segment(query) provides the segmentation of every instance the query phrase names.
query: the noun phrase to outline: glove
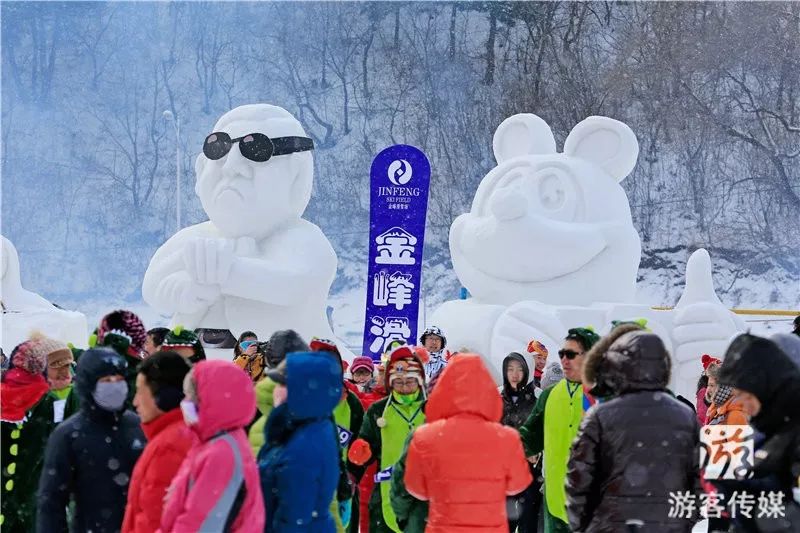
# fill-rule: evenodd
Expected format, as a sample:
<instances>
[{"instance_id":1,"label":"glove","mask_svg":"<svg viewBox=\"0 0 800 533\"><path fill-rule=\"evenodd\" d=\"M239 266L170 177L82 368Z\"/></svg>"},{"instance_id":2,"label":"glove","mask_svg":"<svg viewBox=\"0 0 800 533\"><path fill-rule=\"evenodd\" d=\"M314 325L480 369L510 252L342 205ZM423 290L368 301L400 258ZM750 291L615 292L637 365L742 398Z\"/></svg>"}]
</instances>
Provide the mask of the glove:
<instances>
[{"instance_id":1,"label":"glove","mask_svg":"<svg viewBox=\"0 0 800 533\"><path fill-rule=\"evenodd\" d=\"M343 501L339 502L338 507L339 514L343 525L345 529L347 529L351 520L352 499L348 499Z\"/></svg>"},{"instance_id":2,"label":"glove","mask_svg":"<svg viewBox=\"0 0 800 533\"><path fill-rule=\"evenodd\" d=\"M348 459L355 465L361 466L368 462L372 456L370 447L367 441L359 438L352 444L348 453Z\"/></svg>"}]
</instances>

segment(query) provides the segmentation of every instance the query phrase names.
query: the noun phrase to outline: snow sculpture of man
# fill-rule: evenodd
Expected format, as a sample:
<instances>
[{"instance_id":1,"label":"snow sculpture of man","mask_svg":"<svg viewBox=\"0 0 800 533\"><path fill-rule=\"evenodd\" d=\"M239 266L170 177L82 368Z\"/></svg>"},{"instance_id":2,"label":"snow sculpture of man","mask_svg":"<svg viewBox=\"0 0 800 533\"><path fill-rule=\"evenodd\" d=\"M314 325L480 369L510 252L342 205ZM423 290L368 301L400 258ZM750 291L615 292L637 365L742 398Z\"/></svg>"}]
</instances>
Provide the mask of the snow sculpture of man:
<instances>
[{"instance_id":1,"label":"snow sculpture of man","mask_svg":"<svg viewBox=\"0 0 800 533\"><path fill-rule=\"evenodd\" d=\"M633 225L627 197L619 183L634 169L638 154L638 141L628 125L606 117L589 117L575 126L565 141L563 153L558 153L550 126L534 114L519 114L506 119L494 134L493 147L498 166L485 175L476 192L470 212L455 218L449 236L451 257L456 274L473 298L446 302L434 314L431 321L446 329L452 345L465 346L485 355L497 379L503 358L510 352L520 350L532 338L541 339L555 355L568 328L591 325L603 331L616 319L646 318L650 328L664 339L675 360L673 386L688 398L693 397L702 352L721 355L730 337L743 329L743 323L721 304L712 287L710 258L705 250L698 250L689 260L685 293L674 312L659 312L635 303L637 274L641 252L640 239Z\"/></svg>"},{"instance_id":2,"label":"snow sculpture of man","mask_svg":"<svg viewBox=\"0 0 800 533\"><path fill-rule=\"evenodd\" d=\"M52 338L71 343L76 346L85 347L88 339L88 331L86 317L78 312L60 309L41 296L22 287L21 282L19 257L16 248L6 237L0 236L2 240L2 251L0 255L2 266L2 287L0 297L3 312L2 325L2 347L6 353L10 353L16 345L26 340L33 331L40 331Z\"/></svg>"},{"instance_id":3,"label":"snow sculpture of man","mask_svg":"<svg viewBox=\"0 0 800 533\"><path fill-rule=\"evenodd\" d=\"M251 330L266 339L277 330L294 329L307 339L314 337L334 338L325 314L328 292L336 272L337 258L328 240L317 226L301 218L310 198L313 179L312 143L299 122L285 109L271 105L257 104L238 107L223 115L205 140L203 151L196 159L196 192L210 220L181 230L156 251L145 274L142 288L144 299L161 313L173 315L173 323L192 328L228 329L236 335L245 330Z\"/></svg>"}]
</instances>

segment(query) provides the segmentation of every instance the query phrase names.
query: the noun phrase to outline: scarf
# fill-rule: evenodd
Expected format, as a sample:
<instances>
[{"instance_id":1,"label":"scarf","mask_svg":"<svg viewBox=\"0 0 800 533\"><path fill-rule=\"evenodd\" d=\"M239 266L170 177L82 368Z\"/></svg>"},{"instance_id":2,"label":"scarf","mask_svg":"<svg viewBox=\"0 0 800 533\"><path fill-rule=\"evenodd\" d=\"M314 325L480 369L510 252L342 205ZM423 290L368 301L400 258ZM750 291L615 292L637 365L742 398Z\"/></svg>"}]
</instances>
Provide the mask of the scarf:
<instances>
[{"instance_id":1,"label":"scarf","mask_svg":"<svg viewBox=\"0 0 800 533\"><path fill-rule=\"evenodd\" d=\"M733 388L729 386L720 385L713 398L712 403L719 409L723 405L730 399L733 394Z\"/></svg>"},{"instance_id":2,"label":"scarf","mask_svg":"<svg viewBox=\"0 0 800 533\"><path fill-rule=\"evenodd\" d=\"M29 373L19 368L13 368L5 373L2 384L0 384L0 419L5 422L18 423L24 421L27 412L50 390L43 375Z\"/></svg>"}]
</instances>

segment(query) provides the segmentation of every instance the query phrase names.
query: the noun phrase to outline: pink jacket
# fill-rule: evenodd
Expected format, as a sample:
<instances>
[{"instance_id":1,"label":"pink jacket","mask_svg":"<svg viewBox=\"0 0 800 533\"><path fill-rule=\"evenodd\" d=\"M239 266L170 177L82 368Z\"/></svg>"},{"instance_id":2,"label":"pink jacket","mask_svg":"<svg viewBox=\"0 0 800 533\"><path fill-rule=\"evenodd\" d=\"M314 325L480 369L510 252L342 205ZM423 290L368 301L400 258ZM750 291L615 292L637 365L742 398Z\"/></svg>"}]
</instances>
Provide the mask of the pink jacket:
<instances>
[{"instance_id":1,"label":"pink jacket","mask_svg":"<svg viewBox=\"0 0 800 533\"><path fill-rule=\"evenodd\" d=\"M265 514L258 470L244 428L253 418L256 408L254 391L250 378L235 365L227 361L207 360L195 364L193 374L198 403L199 422L190 426L200 440L188 453L170 487L161 520L160 532L168 533L192 533L200 531L224 531L228 522L232 521L230 529L233 533L262 533L264 528Z\"/></svg>"}]
</instances>

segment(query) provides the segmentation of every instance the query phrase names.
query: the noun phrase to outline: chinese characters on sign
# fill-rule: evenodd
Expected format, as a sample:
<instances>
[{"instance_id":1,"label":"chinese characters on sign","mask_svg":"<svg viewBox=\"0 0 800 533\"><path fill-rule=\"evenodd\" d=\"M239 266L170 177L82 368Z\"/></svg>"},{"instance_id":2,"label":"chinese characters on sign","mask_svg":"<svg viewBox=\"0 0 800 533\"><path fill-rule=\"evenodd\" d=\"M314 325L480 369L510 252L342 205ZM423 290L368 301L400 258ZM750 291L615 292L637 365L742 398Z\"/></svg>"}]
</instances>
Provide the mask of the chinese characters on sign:
<instances>
[{"instance_id":1,"label":"chinese characters on sign","mask_svg":"<svg viewBox=\"0 0 800 533\"><path fill-rule=\"evenodd\" d=\"M669 497L669 518L695 518L698 511L701 518L719 518L723 516L723 512L727 512L731 518L743 517L750 518L785 518L786 506L783 493L778 491L760 492L757 498L752 494L744 492L733 492L729 499L723 493L703 494L697 497L694 493L688 492L670 492Z\"/></svg>"},{"instance_id":2,"label":"chinese characters on sign","mask_svg":"<svg viewBox=\"0 0 800 533\"><path fill-rule=\"evenodd\" d=\"M752 477L752 471L754 444L753 439L754 433L752 427L745 425L709 425L701 428L700 442L701 446L700 463L705 479L713 480L718 479L740 479Z\"/></svg>"},{"instance_id":3,"label":"chinese characters on sign","mask_svg":"<svg viewBox=\"0 0 800 533\"><path fill-rule=\"evenodd\" d=\"M412 344L416 337L421 281L421 274L430 172L430 165L424 153L414 147L406 145L395 145L380 152L373 161L371 169L369 258L365 323L362 353L377 360L397 340Z\"/></svg>"}]
</instances>

